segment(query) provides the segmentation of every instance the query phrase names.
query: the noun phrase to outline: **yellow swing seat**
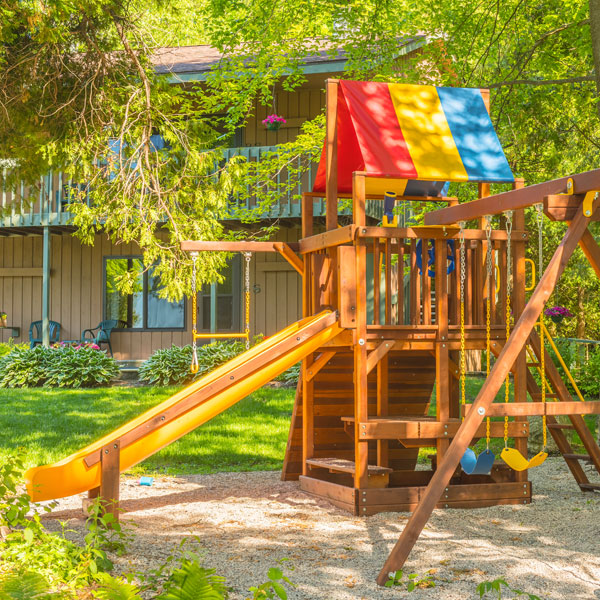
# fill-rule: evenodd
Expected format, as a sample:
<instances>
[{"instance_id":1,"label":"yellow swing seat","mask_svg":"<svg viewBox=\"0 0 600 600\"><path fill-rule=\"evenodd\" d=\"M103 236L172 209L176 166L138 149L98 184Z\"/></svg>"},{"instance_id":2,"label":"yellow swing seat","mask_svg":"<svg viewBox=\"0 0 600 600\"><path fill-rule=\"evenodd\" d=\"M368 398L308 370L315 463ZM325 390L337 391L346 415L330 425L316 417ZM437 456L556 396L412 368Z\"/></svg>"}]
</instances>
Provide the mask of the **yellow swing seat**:
<instances>
[{"instance_id":1,"label":"yellow swing seat","mask_svg":"<svg viewBox=\"0 0 600 600\"><path fill-rule=\"evenodd\" d=\"M505 447L501 453L502 460L512 469L516 471L522 471L539 466L545 461L548 456L548 452L541 451L528 461L517 449Z\"/></svg>"}]
</instances>

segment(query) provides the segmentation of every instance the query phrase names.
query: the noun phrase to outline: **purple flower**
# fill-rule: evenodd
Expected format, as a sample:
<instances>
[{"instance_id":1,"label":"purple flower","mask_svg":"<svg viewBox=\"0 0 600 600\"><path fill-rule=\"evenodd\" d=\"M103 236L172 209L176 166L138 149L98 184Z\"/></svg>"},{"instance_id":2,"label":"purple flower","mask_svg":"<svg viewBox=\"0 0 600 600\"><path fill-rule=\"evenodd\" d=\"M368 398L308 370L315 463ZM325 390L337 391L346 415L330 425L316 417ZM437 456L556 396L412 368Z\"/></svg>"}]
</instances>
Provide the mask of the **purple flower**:
<instances>
[{"instance_id":1,"label":"purple flower","mask_svg":"<svg viewBox=\"0 0 600 600\"><path fill-rule=\"evenodd\" d=\"M560 306L556 306L549 308L545 309L544 314L549 317L562 317L564 318L573 317L573 315L567 308Z\"/></svg>"}]
</instances>

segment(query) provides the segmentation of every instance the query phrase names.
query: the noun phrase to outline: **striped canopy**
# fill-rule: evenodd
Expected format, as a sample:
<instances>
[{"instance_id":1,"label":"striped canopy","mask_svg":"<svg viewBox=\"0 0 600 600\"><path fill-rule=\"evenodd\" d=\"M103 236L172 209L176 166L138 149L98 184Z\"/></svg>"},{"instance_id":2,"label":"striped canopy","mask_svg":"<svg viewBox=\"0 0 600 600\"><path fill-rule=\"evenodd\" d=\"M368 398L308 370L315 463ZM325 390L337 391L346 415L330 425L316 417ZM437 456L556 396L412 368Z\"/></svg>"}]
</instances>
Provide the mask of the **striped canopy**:
<instances>
[{"instance_id":1,"label":"striped canopy","mask_svg":"<svg viewBox=\"0 0 600 600\"><path fill-rule=\"evenodd\" d=\"M492 124L480 90L468 88L456 88L371 82L340 81L338 92L337 122L338 166L338 192L350 192L352 188L352 173L360 170L372 175L382 175L396 180L395 191L409 195L438 195L445 182L513 182L514 178ZM325 151L324 147L313 191L325 192ZM390 179L381 179L379 187L390 187ZM366 190L375 193L373 186L378 180L370 179L371 189Z\"/></svg>"}]
</instances>

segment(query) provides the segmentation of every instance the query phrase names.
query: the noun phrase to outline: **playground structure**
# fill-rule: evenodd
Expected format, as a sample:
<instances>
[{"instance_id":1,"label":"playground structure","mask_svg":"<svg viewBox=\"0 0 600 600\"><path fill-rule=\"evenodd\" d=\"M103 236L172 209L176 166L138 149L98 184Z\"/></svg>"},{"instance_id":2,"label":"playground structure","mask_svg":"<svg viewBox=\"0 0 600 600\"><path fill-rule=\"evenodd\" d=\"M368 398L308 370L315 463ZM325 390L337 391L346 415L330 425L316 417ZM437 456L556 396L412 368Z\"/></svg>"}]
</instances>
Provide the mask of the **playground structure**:
<instances>
[{"instance_id":1,"label":"playground structure","mask_svg":"<svg viewBox=\"0 0 600 600\"><path fill-rule=\"evenodd\" d=\"M367 516L385 511L409 511L413 513L378 577L379 584L403 565L434 508L469 508L530 502L532 493L527 471L528 416L543 419L581 490L600 489L588 479L580 463L586 458L600 473L600 451L581 415L600 412L600 402L574 402L546 348L542 310L578 243L600 277L600 249L586 227L599 217L600 169L527 187L511 173L486 110L487 91L331 80L327 84L327 124L325 146L314 191L302 195L302 238L297 246L282 243L189 241L181 244L185 251L278 252L302 275L303 319L257 345L148 412L59 463L30 470L27 475L28 490L35 501L86 492L117 503L120 473L213 417L302 359L301 368L282 477L299 480L301 488L354 514ZM534 240L526 230L524 209L539 203L548 218L569 223L566 234L528 298L525 247ZM505 438L505 448L517 452L525 463L494 461L484 468L482 456L479 471L459 465L469 447L482 438ZM477 397L462 403L466 352L486 350L496 358ZM397 227L392 210L394 202L436 202L442 207L426 214L424 227ZM446 194L446 181L477 184L478 199L461 204ZM366 198L385 201L386 213L382 227L367 223ZM352 225L338 226L338 200L352 201ZM492 402L512 371L514 402ZM586 449L587 455L575 454L563 433L574 428ZM312 213L314 197L326 198L326 223L316 222ZM425 446L435 449L429 469L417 469L418 451ZM513 189L490 196L490 183L504 183ZM557 422L556 415L568 415L569 423Z\"/></svg>"}]
</instances>

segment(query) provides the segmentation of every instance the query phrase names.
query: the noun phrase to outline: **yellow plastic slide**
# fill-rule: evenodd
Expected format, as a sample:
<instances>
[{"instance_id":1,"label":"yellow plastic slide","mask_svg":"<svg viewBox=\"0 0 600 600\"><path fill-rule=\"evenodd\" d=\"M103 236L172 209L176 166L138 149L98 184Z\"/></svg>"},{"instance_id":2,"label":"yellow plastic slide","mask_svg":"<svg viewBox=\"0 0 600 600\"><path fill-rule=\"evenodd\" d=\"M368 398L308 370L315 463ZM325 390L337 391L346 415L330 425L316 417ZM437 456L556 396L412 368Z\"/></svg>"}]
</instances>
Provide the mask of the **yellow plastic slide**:
<instances>
[{"instance_id":1,"label":"yellow plastic slide","mask_svg":"<svg viewBox=\"0 0 600 600\"><path fill-rule=\"evenodd\" d=\"M334 312L326 311L319 314L296 322L211 372L165 401L85 448L54 464L31 468L25 475L28 492L34 501L42 501L74 495L98 487L101 481L100 449L119 440L120 444L120 470L123 471L140 462L232 406L330 340L341 331Z\"/></svg>"}]
</instances>

